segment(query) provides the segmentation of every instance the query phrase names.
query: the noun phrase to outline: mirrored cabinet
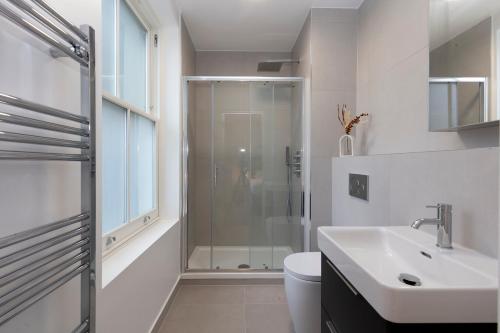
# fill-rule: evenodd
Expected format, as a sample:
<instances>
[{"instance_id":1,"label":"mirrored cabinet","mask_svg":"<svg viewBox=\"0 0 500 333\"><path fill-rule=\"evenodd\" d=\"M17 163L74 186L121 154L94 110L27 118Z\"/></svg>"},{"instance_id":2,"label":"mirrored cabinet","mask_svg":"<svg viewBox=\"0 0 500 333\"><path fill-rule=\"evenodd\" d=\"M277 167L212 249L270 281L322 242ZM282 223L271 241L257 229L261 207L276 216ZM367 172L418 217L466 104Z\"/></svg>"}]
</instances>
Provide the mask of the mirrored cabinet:
<instances>
[{"instance_id":1,"label":"mirrored cabinet","mask_svg":"<svg viewBox=\"0 0 500 333\"><path fill-rule=\"evenodd\" d=\"M499 72L497 68L500 57L499 44L495 38L500 32L500 1L480 0L466 1L431 0L429 24L430 38L429 71L429 131L455 131L481 127L497 126L500 118L500 106L496 99L500 92L497 82Z\"/></svg>"}]
</instances>

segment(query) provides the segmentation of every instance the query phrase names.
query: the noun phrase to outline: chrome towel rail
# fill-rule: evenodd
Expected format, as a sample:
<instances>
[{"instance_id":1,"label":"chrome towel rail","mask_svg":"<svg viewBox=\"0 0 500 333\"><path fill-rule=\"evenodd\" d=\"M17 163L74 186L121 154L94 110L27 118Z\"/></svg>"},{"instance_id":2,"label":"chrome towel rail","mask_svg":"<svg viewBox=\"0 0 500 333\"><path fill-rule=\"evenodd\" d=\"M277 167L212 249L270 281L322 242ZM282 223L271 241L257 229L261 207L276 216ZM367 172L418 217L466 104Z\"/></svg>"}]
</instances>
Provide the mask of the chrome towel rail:
<instances>
[{"instance_id":1,"label":"chrome towel rail","mask_svg":"<svg viewBox=\"0 0 500 333\"><path fill-rule=\"evenodd\" d=\"M72 45L76 49L80 47L81 41L79 41L75 38L69 34L64 31L55 24L51 22L44 16L40 12L34 5L30 5L23 0L7 0L12 4L25 12L42 24L44 25L54 33Z\"/></svg>"},{"instance_id":2,"label":"chrome towel rail","mask_svg":"<svg viewBox=\"0 0 500 333\"><path fill-rule=\"evenodd\" d=\"M0 238L0 326L13 318L74 278L80 276L80 322L72 333L95 333L95 245L96 241L95 182L95 105L96 101L95 86L95 32L90 26L75 27L50 7L42 0L0 0L0 15L30 34L49 45L51 54L56 49L80 64L81 90L81 102L80 115L44 105L5 93L0 93L0 103L15 108L11 110L0 110L0 124L14 125L15 130L0 130L0 141L2 145L0 152L0 160L76 161L81 163L81 213L61 220ZM24 151L10 148L12 143L39 145L50 147L60 152L38 151ZM54 138L49 134L23 133L22 128L30 128L65 134ZM19 113L16 109L20 109L59 119L38 119L30 116L28 112ZM78 149L80 153L66 153L67 149L62 148ZM79 139L65 138L69 135L77 135ZM77 124L69 125L62 121L69 121Z\"/></svg>"},{"instance_id":3,"label":"chrome towel rail","mask_svg":"<svg viewBox=\"0 0 500 333\"><path fill-rule=\"evenodd\" d=\"M77 236L87 236L85 235L89 230L89 226L84 226L73 230L69 231L57 236L51 238L47 240L42 241L28 247L14 252L4 256L0 258L0 269L6 266L31 256L49 248L53 247L62 243Z\"/></svg>"},{"instance_id":4,"label":"chrome towel rail","mask_svg":"<svg viewBox=\"0 0 500 333\"><path fill-rule=\"evenodd\" d=\"M18 275L16 278L21 279L27 276L37 270L40 269L38 276L33 277L24 282L25 285L37 280L42 276L47 274L51 272L55 268L61 268L63 270L72 266L78 262L84 260L82 259L87 259L90 253L87 249L84 251L79 253L73 257L66 260L59 264L53 267L41 269L41 267L39 266L23 274ZM10 280L1 287L4 287L12 283L15 280ZM3 295L2 298L8 295L10 292Z\"/></svg>"},{"instance_id":5,"label":"chrome towel rail","mask_svg":"<svg viewBox=\"0 0 500 333\"><path fill-rule=\"evenodd\" d=\"M16 125L35 128L58 132L82 136L88 136L90 132L86 129L78 128L73 127L40 120L22 116L20 116L5 112L0 112L0 122L3 122Z\"/></svg>"},{"instance_id":6,"label":"chrome towel rail","mask_svg":"<svg viewBox=\"0 0 500 333\"><path fill-rule=\"evenodd\" d=\"M48 13L61 24L69 30L76 34L79 37L83 40L87 42L88 42L88 36L82 30L75 26L70 23L59 14L55 11L42 0L33 0L31 1L35 3Z\"/></svg>"},{"instance_id":7,"label":"chrome towel rail","mask_svg":"<svg viewBox=\"0 0 500 333\"><path fill-rule=\"evenodd\" d=\"M75 51L54 38L42 30L37 28L32 24L28 22L21 17L6 6L0 3L0 14L1 14L12 22L43 41L59 50L79 63L84 66L88 66L88 62L87 57L83 57L78 55Z\"/></svg>"},{"instance_id":8,"label":"chrome towel rail","mask_svg":"<svg viewBox=\"0 0 500 333\"><path fill-rule=\"evenodd\" d=\"M89 156L85 154L73 154L51 153L32 152L22 151L16 151L0 150L0 160L29 160L52 161L77 161L81 162L90 160Z\"/></svg>"},{"instance_id":9,"label":"chrome towel rail","mask_svg":"<svg viewBox=\"0 0 500 333\"><path fill-rule=\"evenodd\" d=\"M30 278L25 281L14 289L12 289L5 293L0 296L0 308L13 301L32 290L35 290L39 285L40 280L43 276L42 282L47 281L71 267L76 263L79 262L88 257L88 251L86 252L82 252L72 258L68 259L61 263L53 267L47 268L43 270L36 276Z\"/></svg>"},{"instance_id":10,"label":"chrome towel rail","mask_svg":"<svg viewBox=\"0 0 500 333\"><path fill-rule=\"evenodd\" d=\"M77 242L58 251L52 253L38 260L34 263L32 262L21 267L1 277L0 278L0 289L7 285L20 278L34 272L48 264L51 263L80 248L85 248L85 245L89 243L88 239L84 239ZM33 266L31 265L36 264Z\"/></svg>"},{"instance_id":11,"label":"chrome towel rail","mask_svg":"<svg viewBox=\"0 0 500 333\"><path fill-rule=\"evenodd\" d=\"M86 220L90 217L88 213L83 213L68 218L29 230L17 233L6 237L0 238L0 249L31 239L36 237L73 224L81 222Z\"/></svg>"},{"instance_id":12,"label":"chrome towel rail","mask_svg":"<svg viewBox=\"0 0 500 333\"><path fill-rule=\"evenodd\" d=\"M4 272L6 268L18 262L22 262L21 266L15 265L13 269L9 270L0 277L0 325L25 309L29 306L74 277L89 268L91 260L90 233L89 213L82 213L69 218L9 236L0 239L0 250L9 252L0 257L0 269ZM67 229L75 224L79 225L68 231ZM66 243L73 239L71 243Z\"/></svg>"},{"instance_id":13,"label":"chrome towel rail","mask_svg":"<svg viewBox=\"0 0 500 333\"><path fill-rule=\"evenodd\" d=\"M39 287L21 301L4 311L0 315L0 326L17 315L38 301L51 293L69 281L89 268L89 263L84 263L86 264L81 265L53 282L46 282L39 285Z\"/></svg>"},{"instance_id":14,"label":"chrome towel rail","mask_svg":"<svg viewBox=\"0 0 500 333\"><path fill-rule=\"evenodd\" d=\"M81 333L88 332L89 323L88 319L86 320L74 330L73 331L72 333Z\"/></svg>"},{"instance_id":15,"label":"chrome towel rail","mask_svg":"<svg viewBox=\"0 0 500 333\"><path fill-rule=\"evenodd\" d=\"M7 105L32 111L39 113L56 117L77 122L84 124L89 124L89 119L86 117L70 113L69 112L50 107L30 101L4 93L0 93L0 102Z\"/></svg>"},{"instance_id":16,"label":"chrome towel rail","mask_svg":"<svg viewBox=\"0 0 500 333\"><path fill-rule=\"evenodd\" d=\"M41 136L30 135L11 132L0 131L0 141L13 142L32 144L41 145L53 146L74 148L83 149L88 149L89 147L88 143L83 142L79 141L60 139L53 138Z\"/></svg>"}]
</instances>

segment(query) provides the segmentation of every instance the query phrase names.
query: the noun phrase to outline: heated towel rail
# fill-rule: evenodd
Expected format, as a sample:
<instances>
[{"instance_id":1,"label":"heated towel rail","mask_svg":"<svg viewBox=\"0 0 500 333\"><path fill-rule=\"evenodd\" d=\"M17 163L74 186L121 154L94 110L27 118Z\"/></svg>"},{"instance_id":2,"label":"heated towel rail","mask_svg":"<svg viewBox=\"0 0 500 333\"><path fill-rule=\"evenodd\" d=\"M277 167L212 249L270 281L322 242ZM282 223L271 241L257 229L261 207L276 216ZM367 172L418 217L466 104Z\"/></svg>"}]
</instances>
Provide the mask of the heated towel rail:
<instances>
[{"instance_id":1,"label":"heated towel rail","mask_svg":"<svg viewBox=\"0 0 500 333\"><path fill-rule=\"evenodd\" d=\"M26 144L37 147L46 146L40 151L16 149L10 150L0 149L0 160L53 161L75 161L81 163L81 214L1 238L0 239L0 332L2 325L74 278L80 276L81 323L74 329L72 333L95 332L95 150L95 49L94 30L89 26L75 27L50 7L42 0L0 0L0 15L26 32L47 44L53 56L66 56L76 61L80 66L81 88L81 109L79 114L64 111L4 93L0 92L0 104L10 106L7 110L0 110L0 123L5 123L17 129L13 131L0 131L0 141L17 147ZM66 139L56 138L49 135L34 135L21 132L23 128L42 130L52 133L57 132L78 138ZM58 121L48 121L16 114L9 109L26 110L34 114L40 114ZM68 149L76 149L79 153L67 153ZM50 146L50 150L63 150L56 152L46 152Z\"/></svg>"}]
</instances>

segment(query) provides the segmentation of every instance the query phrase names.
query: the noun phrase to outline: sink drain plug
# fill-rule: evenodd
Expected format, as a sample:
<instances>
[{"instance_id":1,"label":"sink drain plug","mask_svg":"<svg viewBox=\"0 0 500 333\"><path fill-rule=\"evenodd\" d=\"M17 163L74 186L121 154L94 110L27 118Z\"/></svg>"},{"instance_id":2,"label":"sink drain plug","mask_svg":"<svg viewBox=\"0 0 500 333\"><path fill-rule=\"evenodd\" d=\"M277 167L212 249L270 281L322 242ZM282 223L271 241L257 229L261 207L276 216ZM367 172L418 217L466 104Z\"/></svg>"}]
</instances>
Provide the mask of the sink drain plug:
<instances>
[{"instance_id":1,"label":"sink drain plug","mask_svg":"<svg viewBox=\"0 0 500 333\"><path fill-rule=\"evenodd\" d=\"M410 286L420 286L422 285L421 280L417 277L413 275L404 273L403 273L399 275L398 279L403 283Z\"/></svg>"}]
</instances>

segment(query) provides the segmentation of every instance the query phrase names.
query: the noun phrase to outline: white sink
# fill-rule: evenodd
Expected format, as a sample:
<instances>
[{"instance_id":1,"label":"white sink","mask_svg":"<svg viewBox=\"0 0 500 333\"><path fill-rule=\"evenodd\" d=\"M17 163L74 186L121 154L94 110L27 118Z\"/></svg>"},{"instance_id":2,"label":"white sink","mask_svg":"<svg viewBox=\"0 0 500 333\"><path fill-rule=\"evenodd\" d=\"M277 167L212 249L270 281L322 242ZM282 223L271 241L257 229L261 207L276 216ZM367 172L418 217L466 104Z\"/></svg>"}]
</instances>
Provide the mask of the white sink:
<instances>
[{"instance_id":1,"label":"white sink","mask_svg":"<svg viewBox=\"0 0 500 333\"><path fill-rule=\"evenodd\" d=\"M497 321L497 260L474 251L454 244L454 248L450 250L441 249L435 246L436 237L408 227L319 227L318 232L318 240L319 248L384 319L396 323L492 323ZM421 286L409 286L397 279L402 272L420 278Z\"/></svg>"}]
</instances>

